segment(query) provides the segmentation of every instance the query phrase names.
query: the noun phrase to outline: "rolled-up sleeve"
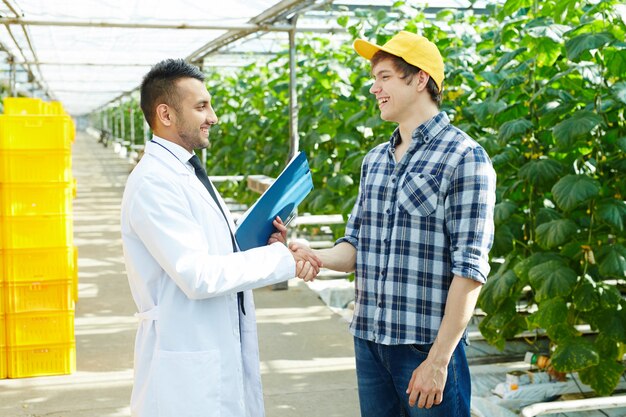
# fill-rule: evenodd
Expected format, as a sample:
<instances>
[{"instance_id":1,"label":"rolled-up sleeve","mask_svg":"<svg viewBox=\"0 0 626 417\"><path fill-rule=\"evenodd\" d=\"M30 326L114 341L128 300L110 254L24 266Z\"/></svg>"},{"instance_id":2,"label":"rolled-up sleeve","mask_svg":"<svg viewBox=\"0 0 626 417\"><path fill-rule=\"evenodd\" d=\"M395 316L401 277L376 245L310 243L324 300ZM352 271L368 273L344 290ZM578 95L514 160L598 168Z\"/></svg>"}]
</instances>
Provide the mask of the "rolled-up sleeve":
<instances>
[{"instance_id":1,"label":"rolled-up sleeve","mask_svg":"<svg viewBox=\"0 0 626 417\"><path fill-rule=\"evenodd\" d=\"M358 249L358 240L362 217L362 211L364 195L365 177L367 170L367 155L361 167L359 190L355 204L350 214L347 222L344 236L336 240L335 245L344 242L349 243L357 249Z\"/></svg>"},{"instance_id":2,"label":"rolled-up sleeve","mask_svg":"<svg viewBox=\"0 0 626 417\"><path fill-rule=\"evenodd\" d=\"M493 219L495 200L496 175L489 158L485 151L479 146L468 150L455 170L445 202L446 217L446 226L449 233L453 274L462 277L468 278L482 283L486 282L490 269L488 257L494 238L494 223Z\"/></svg>"}]
</instances>

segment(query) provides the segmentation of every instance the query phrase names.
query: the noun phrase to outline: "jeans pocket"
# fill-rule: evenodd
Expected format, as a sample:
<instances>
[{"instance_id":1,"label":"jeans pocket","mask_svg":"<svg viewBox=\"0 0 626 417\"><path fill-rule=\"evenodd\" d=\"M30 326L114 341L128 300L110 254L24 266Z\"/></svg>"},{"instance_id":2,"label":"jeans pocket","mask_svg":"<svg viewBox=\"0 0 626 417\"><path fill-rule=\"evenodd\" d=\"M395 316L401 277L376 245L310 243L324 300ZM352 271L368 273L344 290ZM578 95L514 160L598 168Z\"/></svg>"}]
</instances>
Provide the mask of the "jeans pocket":
<instances>
[{"instance_id":1,"label":"jeans pocket","mask_svg":"<svg viewBox=\"0 0 626 417\"><path fill-rule=\"evenodd\" d=\"M438 177L430 174L414 173L408 173L405 178L398 195L398 205L400 209L412 215L423 216L428 216L434 212L437 207L440 187L440 181Z\"/></svg>"},{"instance_id":2,"label":"jeans pocket","mask_svg":"<svg viewBox=\"0 0 626 417\"><path fill-rule=\"evenodd\" d=\"M155 362L157 379L156 383L157 393L158 417L216 417L220 415L220 398L221 392L219 350L209 350L208 351L188 352L157 351Z\"/></svg>"},{"instance_id":3,"label":"jeans pocket","mask_svg":"<svg viewBox=\"0 0 626 417\"><path fill-rule=\"evenodd\" d=\"M409 344L409 349L414 353L416 353L424 357L428 356L429 353L431 348L432 348L432 344L411 344L410 346Z\"/></svg>"}]
</instances>

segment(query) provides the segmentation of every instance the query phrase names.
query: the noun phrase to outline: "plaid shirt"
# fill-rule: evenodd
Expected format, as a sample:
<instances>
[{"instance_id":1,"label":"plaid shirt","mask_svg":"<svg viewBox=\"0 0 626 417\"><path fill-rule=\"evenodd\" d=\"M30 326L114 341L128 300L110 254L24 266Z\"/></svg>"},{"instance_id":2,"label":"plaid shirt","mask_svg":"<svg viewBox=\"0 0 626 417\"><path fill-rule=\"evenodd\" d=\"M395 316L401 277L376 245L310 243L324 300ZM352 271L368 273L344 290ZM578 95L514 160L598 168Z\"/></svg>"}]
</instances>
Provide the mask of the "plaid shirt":
<instances>
[{"instance_id":1,"label":"plaid shirt","mask_svg":"<svg viewBox=\"0 0 626 417\"><path fill-rule=\"evenodd\" d=\"M359 195L346 227L346 235L336 242L346 241L357 249L355 289L356 296L354 316L350 328L353 336L383 344L428 344L434 341L442 320L449 288L454 275L484 283L489 271L488 256L494 233L493 216L496 177L488 155L477 143L451 124L446 114L442 112L413 131L412 142L399 164L394 159L395 144L400 140L397 129L389 141L374 148L365 157L362 166Z\"/></svg>"}]
</instances>

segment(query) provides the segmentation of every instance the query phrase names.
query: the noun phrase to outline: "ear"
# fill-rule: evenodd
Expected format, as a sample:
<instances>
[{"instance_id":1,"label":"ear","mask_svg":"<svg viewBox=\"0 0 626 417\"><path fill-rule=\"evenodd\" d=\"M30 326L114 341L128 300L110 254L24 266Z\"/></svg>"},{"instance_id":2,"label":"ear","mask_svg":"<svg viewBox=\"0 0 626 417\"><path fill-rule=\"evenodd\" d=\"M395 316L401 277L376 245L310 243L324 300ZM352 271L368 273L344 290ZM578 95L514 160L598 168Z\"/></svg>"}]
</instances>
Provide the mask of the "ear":
<instances>
[{"instance_id":1,"label":"ear","mask_svg":"<svg viewBox=\"0 0 626 417\"><path fill-rule=\"evenodd\" d=\"M173 119L173 115L171 109L168 105L163 103L158 105L156 109L156 117L159 122L163 125L168 127L172 125Z\"/></svg>"},{"instance_id":2,"label":"ear","mask_svg":"<svg viewBox=\"0 0 626 417\"><path fill-rule=\"evenodd\" d=\"M417 82L416 84L418 92L426 89L428 82L430 78L429 74L422 70L420 70L416 76Z\"/></svg>"}]
</instances>

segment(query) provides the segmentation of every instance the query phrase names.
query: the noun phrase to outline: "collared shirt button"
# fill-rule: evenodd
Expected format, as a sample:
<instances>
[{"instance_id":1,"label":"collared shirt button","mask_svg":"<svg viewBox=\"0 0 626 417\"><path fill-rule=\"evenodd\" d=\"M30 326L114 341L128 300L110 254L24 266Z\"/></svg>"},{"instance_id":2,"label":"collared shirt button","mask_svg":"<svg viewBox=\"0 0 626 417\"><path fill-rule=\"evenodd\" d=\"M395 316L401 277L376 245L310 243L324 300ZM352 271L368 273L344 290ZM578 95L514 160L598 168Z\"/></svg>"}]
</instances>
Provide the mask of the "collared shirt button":
<instances>
[{"instance_id":1,"label":"collared shirt button","mask_svg":"<svg viewBox=\"0 0 626 417\"><path fill-rule=\"evenodd\" d=\"M382 307L383 305L382 301L381 303L380 301L378 304L378 307Z\"/></svg>"},{"instance_id":2,"label":"collared shirt button","mask_svg":"<svg viewBox=\"0 0 626 417\"><path fill-rule=\"evenodd\" d=\"M387 209L386 212L386 214L391 214L391 210L389 209Z\"/></svg>"}]
</instances>

